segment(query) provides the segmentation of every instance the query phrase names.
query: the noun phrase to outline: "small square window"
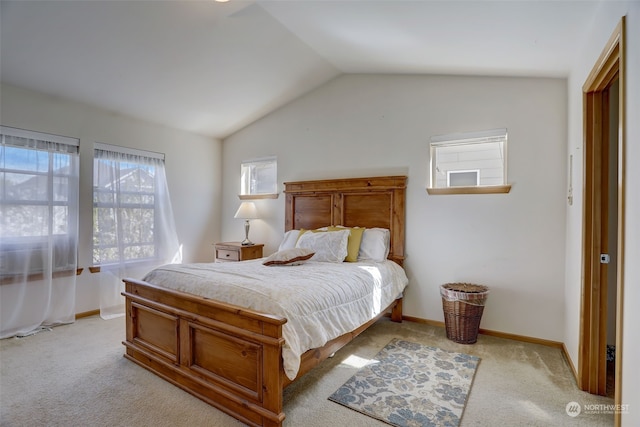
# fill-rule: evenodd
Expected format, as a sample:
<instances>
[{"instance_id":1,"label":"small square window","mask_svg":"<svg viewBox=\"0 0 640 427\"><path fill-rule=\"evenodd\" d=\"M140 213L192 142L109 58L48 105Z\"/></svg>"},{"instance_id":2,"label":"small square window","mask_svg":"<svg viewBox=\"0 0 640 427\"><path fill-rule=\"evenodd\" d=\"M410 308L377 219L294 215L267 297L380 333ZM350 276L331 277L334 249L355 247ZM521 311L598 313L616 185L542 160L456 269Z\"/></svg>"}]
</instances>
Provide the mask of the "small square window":
<instances>
[{"instance_id":1,"label":"small square window","mask_svg":"<svg viewBox=\"0 0 640 427\"><path fill-rule=\"evenodd\" d=\"M445 135L432 137L430 147L431 160L430 165L430 185L427 191L431 194L443 194L507 192L511 188L507 183L507 129L496 129L487 131Z\"/></svg>"},{"instance_id":2,"label":"small square window","mask_svg":"<svg viewBox=\"0 0 640 427\"><path fill-rule=\"evenodd\" d=\"M243 161L241 164L241 188L240 199L263 198L277 198L277 161L276 157L263 158Z\"/></svg>"},{"instance_id":3,"label":"small square window","mask_svg":"<svg viewBox=\"0 0 640 427\"><path fill-rule=\"evenodd\" d=\"M447 187L451 187L478 186L480 181L480 171L476 170L470 171L461 170L459 171L447 171Z\"/></svg>"}]
</instances>

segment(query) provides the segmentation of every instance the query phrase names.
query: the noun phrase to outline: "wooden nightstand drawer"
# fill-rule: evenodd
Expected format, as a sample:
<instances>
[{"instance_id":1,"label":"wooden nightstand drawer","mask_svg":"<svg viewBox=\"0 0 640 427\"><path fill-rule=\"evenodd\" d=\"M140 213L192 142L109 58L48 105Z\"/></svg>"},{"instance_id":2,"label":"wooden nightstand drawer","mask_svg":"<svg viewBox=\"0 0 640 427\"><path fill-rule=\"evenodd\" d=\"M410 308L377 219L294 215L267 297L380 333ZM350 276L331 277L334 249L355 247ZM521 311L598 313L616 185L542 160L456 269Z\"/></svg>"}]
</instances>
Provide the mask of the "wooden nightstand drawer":
<instances>
[{"instance_id":1,"label":"wooden nightstand drawer","mask_svg":"<svg viewBox=\"0 0 640 427\"><path fill-rule=\"evenodd\" d=\"M240 259L240 255L239 251L236 250L218 249L216 255L216 259L219 260L239 261Z\"/></svg>"},{"instance_id":2,"label":"wooden nightstand drawer","mask_svg":"<svg viewBox=\"0 0 640 427\"><path fill-rule=\"evenodd\" d=\"M260 258L263 256L263 244L246 245L244 246L239 242L224 242L215 244L215 262L229 262L242 261Z\"/></svg>"}]
</instances>

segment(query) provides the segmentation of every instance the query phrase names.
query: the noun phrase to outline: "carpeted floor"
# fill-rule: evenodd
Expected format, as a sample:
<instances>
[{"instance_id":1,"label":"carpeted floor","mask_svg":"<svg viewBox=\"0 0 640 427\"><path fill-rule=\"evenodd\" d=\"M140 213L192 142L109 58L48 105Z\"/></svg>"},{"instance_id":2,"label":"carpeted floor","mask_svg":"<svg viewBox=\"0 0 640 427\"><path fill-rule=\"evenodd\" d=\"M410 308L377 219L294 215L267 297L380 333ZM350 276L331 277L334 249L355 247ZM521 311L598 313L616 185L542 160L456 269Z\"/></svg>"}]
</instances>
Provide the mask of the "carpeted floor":
<instances>
[{"instance_id":1,"label":"carpeted floor","mask_svg":"<svg viewBox=\"0 0 640 427\"><path fill-rule=\"evenodd\" d=\"M92 316L27 338L0 340L0 426L110 426L197 426L236 427L242 424L122 357L123 352L124 318L119 318L106 321ZM444 329L410 322L398 324L382 319L338 353L285 390L285 427L299 427L348 426L352 427L385 426L386 424L330 401L328 397L357 371L359 366L351 361L372 358L393 338L405 339L444 349L479 356L481 359L462 420L461 427L490 426L613 426L613 415L605 413L568 416L565 408L570 401L582 404L612 404L613 399L591 395L579 391L560 350L543 346L480 335L475 345L457 344L446 339Z\"/></svg>"}]
</instances>

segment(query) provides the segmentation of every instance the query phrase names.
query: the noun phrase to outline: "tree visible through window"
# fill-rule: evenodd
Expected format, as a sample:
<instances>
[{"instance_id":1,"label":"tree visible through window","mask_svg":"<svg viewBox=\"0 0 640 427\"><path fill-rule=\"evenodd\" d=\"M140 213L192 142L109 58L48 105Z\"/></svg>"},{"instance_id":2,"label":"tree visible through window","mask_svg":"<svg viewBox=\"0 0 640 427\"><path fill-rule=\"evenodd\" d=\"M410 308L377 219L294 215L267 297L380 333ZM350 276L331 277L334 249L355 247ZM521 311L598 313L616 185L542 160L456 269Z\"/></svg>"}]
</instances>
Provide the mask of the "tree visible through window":
<instances>
[{"instance_id":1,"label":"tree visible through window","mask_svg":"<svg viewBox=\"0 0 640 427\"><path fill-rule=\"evenodd\" d=\"M141 261L156 260L160 258L161 247L164 242L161 224L167 213L166 209L171 210L168 200L164 201L162 197L168 197L164 172L164 160L153 153L146 155L127 150L112 151L100 144L94 153L93 228L93 265L103 265ZM168 208L160 208L161 203L169 204Z\"/></svg>"},{"instance_id":2,"label":"tree visible through window","mask_svg":"<svg viewBox=\"0 0 640 427\"><path fill-rule=\"evenodd\" d=\"M1 243L0 258L3 276L24 273L40 273L44 271L56 271L75 270L76 259L78 184L78 140L59 136L3 127L0 154L0 229ZM45 253L50 253L51 265L47 259ZM29 262L24 266L25 258Z\"/></svg>"}]
</instances>

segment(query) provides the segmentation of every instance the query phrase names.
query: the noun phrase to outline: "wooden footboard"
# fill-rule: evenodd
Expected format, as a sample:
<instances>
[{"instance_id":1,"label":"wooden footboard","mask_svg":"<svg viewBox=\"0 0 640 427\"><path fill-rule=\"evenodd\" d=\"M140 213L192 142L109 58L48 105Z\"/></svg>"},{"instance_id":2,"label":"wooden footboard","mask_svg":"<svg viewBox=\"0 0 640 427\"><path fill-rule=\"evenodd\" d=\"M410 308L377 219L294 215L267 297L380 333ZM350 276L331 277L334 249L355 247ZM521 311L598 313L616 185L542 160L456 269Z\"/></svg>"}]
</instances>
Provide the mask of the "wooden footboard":
<instances>
[{"instance_id":1,"label":"wooden footboard","mask_svg":"<svg viewBox=\"0 0 640 427\"><path fill-rule=\"evenodd\" d=\"M282 357L282 326L287 319L260 313L217 301L163 288L141 281L125 279L126 325L125 357L250 426L281 426L285 416L283 410L283 389L291 382L284 373ZM313 349L303 355L298 378L339 349L377 320L379 316L356 330L335 339L320 349ZM401 321L401 299L392 304L392 320Z\"/></svg>"},{"instance_id":2,"label":"wooden footboard","mask_svg":"<svg viewBox=\"0 0 640 427\"><path fill-rule=\"evenodd\" d=\"M125 279L126 323L126 357L250 426L280 426L284 418L282 410L282 368L281 348L284 343L282 336L282 326L287 319L262 314L230 305L183 293L160 288L144 282Z\"/></svg>"}]
</instances>

